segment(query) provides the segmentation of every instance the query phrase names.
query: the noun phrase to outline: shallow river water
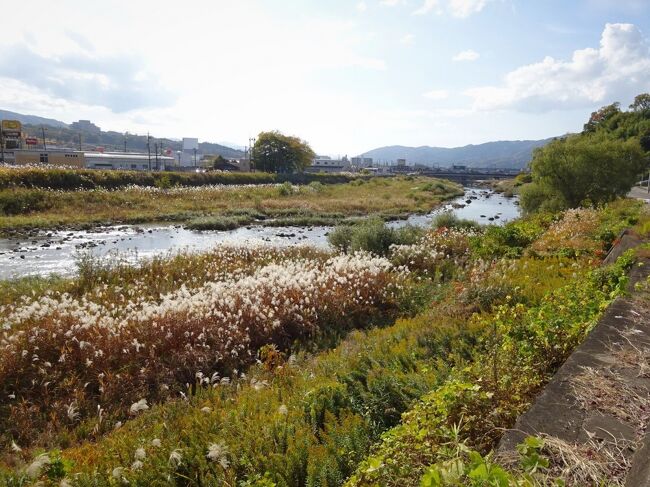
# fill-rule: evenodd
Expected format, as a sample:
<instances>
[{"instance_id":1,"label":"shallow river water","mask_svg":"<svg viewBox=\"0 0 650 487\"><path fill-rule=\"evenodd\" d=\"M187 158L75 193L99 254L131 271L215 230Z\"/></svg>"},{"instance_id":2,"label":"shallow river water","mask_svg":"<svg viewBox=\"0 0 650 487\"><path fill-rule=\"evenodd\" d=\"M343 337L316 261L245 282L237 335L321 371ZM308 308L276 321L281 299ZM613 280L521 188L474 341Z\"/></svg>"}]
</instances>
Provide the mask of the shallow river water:
<instances>
[{"instance_id":1,"label":"shallow river water","mask_svg":"<svg viewBox=\"0 0 650 487\"><path fill-rule=\"evenodd\" d=\"M95 256L108 259L123 258L134 262L139 259L186 249L193 251L206 250L220 243L246 244L257 243L279 246L307 244L327 248L327 236L332 227L272 227L252 226L229 231L191 231L176 225L158 225L104 227L89 231L60 231L44 232L37 237L0 239L0 279L55 273L61 275L70 275L76 272L76 261L81 253L88 252ZM457 216L482 223L500 224L518 217L520 211L515 198L507 198L484 189L466 188L465 195L456 199L426 215L413 215L407 219L389 223L395 227L411 224L421 226L428 226L436 214L445 211L453 211Z\"/></svg>"}]
</instances>

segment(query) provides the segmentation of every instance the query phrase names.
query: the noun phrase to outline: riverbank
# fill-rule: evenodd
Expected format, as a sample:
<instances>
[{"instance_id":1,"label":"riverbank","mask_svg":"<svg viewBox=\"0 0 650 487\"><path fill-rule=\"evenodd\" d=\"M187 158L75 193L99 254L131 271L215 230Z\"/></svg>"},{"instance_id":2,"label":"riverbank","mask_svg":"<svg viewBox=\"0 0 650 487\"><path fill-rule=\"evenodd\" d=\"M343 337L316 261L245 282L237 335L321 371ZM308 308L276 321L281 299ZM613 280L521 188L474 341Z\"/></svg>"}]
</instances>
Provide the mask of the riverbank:
<instances>
[{"instance_id":1,"label":"riverbank","mask_svg":"<svg viewBox=\"0 0 650 487\"><path fill-rule=\"evenodd\" d=\"M142 267L93 268L53 292L25 287L23 296L0 308L7 327L0 356L0 427L5 471L0 480L57 475L78 486L104 481L147 485L189 481L204 484L340 485L352 475L350 485L417 485L428 466L442 458L455 437L485 454L582 338L601 311L623 290L629 259L607 269L597 269L601 257L622 226L632 225L640 219L640 203L618 202L600 210L571 210L556 217L541 215L494 227L470 229L441 228L427 232L416 244L393 247L385 258L300 249L256 250L239 247L169 260L162 258Z\"/></svg>"},{"instance_id":2,"label":"riverbank","mask_svg":"<svg viewBox=\"0 0 650 487\"><path fill-rule=\"evenodd\" d=\"M4 214L0 221L0 235L30 235L34 230L51 229L87 229L101 225L137 224L159 222L181 222L197 226L219 228L249 225L255 221L280 220L282 225L313 225L319 222L335 223L349 217L376 216L386 219L393 219L416 213L427 213L444 201L463 193L462 188L452 182L422 177L395 177L389 178L356 179L347 183L324 184L317 182L298 186L286 182L280 185L230 185L190 187L160 188L139 186L113 190L100 189L65 191L42 189L13 188L0 190L0 206Z\"/></svg>"},{"instance_id":3,"label":"riverbank","mask_svg":"<svg viewBox=\"0 0 650 487\"><path fill-rule=\"evenodd\" d=\"M286 218L255 220L245 227L239 217L234 223L235 229L195 230L180 224L123 225L119 226L95 227L88 230L66 230L34 231L29 235L0 239L0 279L19 278L36 275L45 276L52 274L69 276L76 272L79 255L88 254L100 259L112 260L121 259L134 264L141 260L183 251L201 252L206 251L219 244L247 246L260 244L281 247L305 245L328 248L327 237L337 223L362 221L362 217L354 217L330 219L301 219L300 224L305 226L289 226L296 219ZM392 220L387 224L391 227L410 225L428 229L439 212L450 212L462 219L472 220L478 224L503 224L518 217L519 210L515 199L503 197L485 190L467 188L464 195L448 201L427 214L413 214L402 220ZM209 228L213 228L214 223L229 223L231 217L208 217Z\"/></svg>"}]
</instances>

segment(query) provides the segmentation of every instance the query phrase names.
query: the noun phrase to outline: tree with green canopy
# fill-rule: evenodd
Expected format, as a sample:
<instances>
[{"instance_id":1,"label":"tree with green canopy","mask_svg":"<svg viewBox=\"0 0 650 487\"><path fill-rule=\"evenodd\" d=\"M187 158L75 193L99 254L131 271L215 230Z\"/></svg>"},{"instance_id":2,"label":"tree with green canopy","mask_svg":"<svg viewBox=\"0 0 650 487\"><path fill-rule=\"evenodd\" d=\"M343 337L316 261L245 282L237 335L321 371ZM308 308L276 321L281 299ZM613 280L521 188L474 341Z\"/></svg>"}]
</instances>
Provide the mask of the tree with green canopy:
<instances>
[{"instance_id":1,"label":"tree with green canopy","mask_svg":"<svg viewBox=\"0 0 650 487\"><path fill-rule=\"evenodd\" d=\"M307 142L297 137L285 135L278 131L261 132L253 146L252 155L255 169L266 172L286 173L301 172L310 166L315 156L315 152L311 148Z\"/></svg>"},{"instance_id":2,"label":"tree with green canopy","mask_svg":"<svg viewBox=\"0 0 650 487\"><path fill-rule=\"evenodd\" d=\"M638 138L623 140L611 138L604 133L583 135L575 135L555 140L535 152L531 165L533 182L522 189L521 198L522 208L528 212L544 209L553 210L576 207L586 204L596 205L626 195L642 173L647 163Z\"/></svg>"},{"instance_id":3,"label":"tree with green canopy","mask_svg":"<svg viewBox=\"0 0 650 487\"><path fill-rule=\"evenodd\" d=\"M631 111L638 112L645 112L650 111L650 94L644 93L636 96L633 103L629 107Z\"/></svg>"}]
</instances>

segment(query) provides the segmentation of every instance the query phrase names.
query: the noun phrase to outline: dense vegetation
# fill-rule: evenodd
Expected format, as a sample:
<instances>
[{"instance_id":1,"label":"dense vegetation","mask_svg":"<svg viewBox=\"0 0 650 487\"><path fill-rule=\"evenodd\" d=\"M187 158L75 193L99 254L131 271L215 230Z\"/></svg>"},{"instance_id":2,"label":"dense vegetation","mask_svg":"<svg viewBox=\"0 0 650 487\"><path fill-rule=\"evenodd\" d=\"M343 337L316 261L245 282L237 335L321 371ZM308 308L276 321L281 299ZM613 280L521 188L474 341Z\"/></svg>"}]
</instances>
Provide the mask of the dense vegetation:
<instances>
[{"instance_id":1,"label":"dense vegetation","mask_svg":"<svg viewBox=\"0 0 650 487\"><path fill-rule=\"evenodd\" d=\"M536 150L531 164L532 182L521 188L521 205L526 212L545 211L554 211L586 205L597 205L627 194L636 181L640 180L650 164L650 94L640 94L626 111L622 111L618 103L606 106L592 114L582 133L555 140L544 147Z\"/></svg>"},{"instance_id":2,"label":"dense vegetation","mask_svg":"<svg viewBox=\"0 0 650 487\"><path fill-rule=\"evenodd\" d=\"M253 164L259 170L266 172L289 174L297 172L302 173L306 168L310 166L316 154L305 140L304 141L297 137L284 135L278 131L272 131L259 133L252 151Z\"/></svg>"},{"instance_id":3,"label":"dense vegetation","mask_svg":"<svg viewBox=\"0 0 650 487\"><path fill-rule=\"evenodd\" d=\"M606 305L624 289L629 257L601 270L598 262L621 228L642 220L639 232L650 229L636 202L617 202L600 209L572 210L556 216L541 214L500 227L474 228L446 216L429 232L390 233L378 221L352 227L347 254L305 250L222 249L213 253L159 259L135 268L123 264L111 269L86 260L78 279L51 281L52 291L32 278L14 287L24 297L8 296L0 312L6 325L0 344L0 427L5 471L0 480L15 485L36 481L82 485L133 484L300 486L367 485L432 485L447 459L454 458L454 443L485 454L588 331ZM466 465L491 464L475 454ZM370 247L384 257L357 252Z\"/></svg>"},{"instance_id":4,"label":"dense vegetation","mask_svg":"<svg viewBox=\"0 0 650 487\"><path fill-rule=\"evenodd\" d=\"M297 175L297 180L312 181L308 184L294 185L287 181L281 184L260 184L254 185L222 184L203 186L172 186L169 180L157 187L147 186L132 186L111 190L101 188L65 191L45 189L35 182L36 188L11 187L0 192L0 233L31 228L48 228L60 226L88 227L99 224L135 223L169 221L187 222L191 228L224 230L256 222L268 225L299 225L334 224L346 218L373 215L386 219L400 218L412 213L429 212L443 200L462 194L462 189L454 183L428 178L360 178L350 179L344 176ZM51 173L41 170L8 170L0 170L0 181L4 175L13 181L22 175L32 181L41 177L49 178L53 174L74 178L89 176L102 178L93 171L76 173ZM249 175L224 174L223 177L231 183L241 176L251 176L251 180L276 177L269 174L254 173ZM102 173L108 178L119 177L120 173ZM137 175L141 173L123 173Z\"/></svg>"},{"instance_id":5,"label":"dense vegetation","mask_svg":"<svg viewBox=\"0 0 650 487\"><path fill-rule=\"evenodd\" d=\"M345 183L357 179L353 176L341 174L277 174L261 172L249 173L221 172L154 172L132 171L109 171L89 169L64 169L52 167L15 167L5 166L0 168L0 190L28 188L26 189L44 189L70 191L96 189L114 190L134 186L163 188L182 187L193 187L217 185L274 184L286 182L294 184L307 184L314 182L325 184Z\"/></svg>"}]
</instances>

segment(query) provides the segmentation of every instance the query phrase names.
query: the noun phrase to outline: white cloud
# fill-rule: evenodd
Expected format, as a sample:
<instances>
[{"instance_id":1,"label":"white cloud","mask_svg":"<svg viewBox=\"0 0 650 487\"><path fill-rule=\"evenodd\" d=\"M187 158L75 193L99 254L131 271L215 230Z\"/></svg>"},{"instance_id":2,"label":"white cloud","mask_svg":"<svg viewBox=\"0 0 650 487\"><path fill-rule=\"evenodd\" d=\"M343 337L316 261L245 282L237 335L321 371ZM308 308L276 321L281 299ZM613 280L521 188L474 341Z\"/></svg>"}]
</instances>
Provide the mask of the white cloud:
<instances>
[{"instance_id":1,"label":"white cloud","mask_svg":"<svg viewBox=\"0 0 650 487\"><path fill-rule=\"evenodd\" d=\"M446 12L455 17L461 18L465 18L482 10L490 0L424 0L420 7L413 12L413 15L424 15L430 12L435 11L436 14L440 15L446 11Z\"/></svg>"},{"instance_id":2,"label":"white cloud","mask_svg":"<svg viewBox=\"0 0 650 487\"><path fill-rule=\"evenodd\" d=\"M637 27L632 24L606 24L598 48L588 48L574 51L571 60L567 61L546 57L543 61L520 67L507 74L501 86L486 86L469 89L464 93L474 99L474 107L482 110L510 109L540 112L558 109L568 109L593 106L597 104L629 100L638 93L650 91L650 46Z\"/></svg>"},{"instance_id":3,"label":"white cloud","mask_svg":"<svg viewBox=\"0 0 650 487\"><path fill-rule=\"evenodd\" d=\"M423 4L419 8L413 12L413 15L424 15L434 10L435 9L439 15L442 13L442 9L441 9L439 4L439 0L424 0Z\"/></svg>"},{"instance_id":4,"label":"white cloud","mask_svg":"<svg viewBox=\"0 0 650 487\"><path fill-rule=\"evenodd\" d=\"M380 2L382 5L392 7L400 4L404 4L405 2L405 0L381 0L381 2Z\"/></svg>"},{"instance_id":5,"label":"white cloud","mask_svg":"<svg viewBox=\"0 0 650 487\"><path fill-rule=\"evenodd\" d=\"M359 1L356 6L356 10L359 12L365 12L367 9L367 5L365 1Z\"/></svg>"},{"instance_id":6,"label":"white cloud","mask_svg":"<svg viewBox=\"0 0 650 487\"><path fill-rule=\"evenodd\" d=\"M409 46L414 44L415 39L415 35L409 33L400 38L399 42L404 45L408 45Z\"/></svg>"},{"instance_id":7,"label":"white cloud","mask_svg":"<svg viewBox=\"0 0 650 487\"><path fill-rule=\"evenodd\" d=\"M453 56L452 60L456 62L468 61L471 62L480 58L480 54L475 51L471 49L461 51L454 56Z\"/></svg>"},{"instance_id":8,"label":"white cloud","mask_svg":"<svg viewBox=\"0 0 650 487\"><path fill-rule=\"evenodd\" d=\"M432 90L424 94L423 96L429 99L433 100L437 100L437 101L446 99L450 96L447 90L439 89L435 89L437 90Z\"/></svg>"},{"instance_id":9,"label":"white cloud","mask_svg":"<svg viewBox=\"0 0 650 487\"><path fill-rule=\"evenodd\" d=\"M451 14L456 17L463 18L467 17L472 14L480 12L486 5L488 0L449 0L448 8Z\"/></svg>"}]
</instances>

